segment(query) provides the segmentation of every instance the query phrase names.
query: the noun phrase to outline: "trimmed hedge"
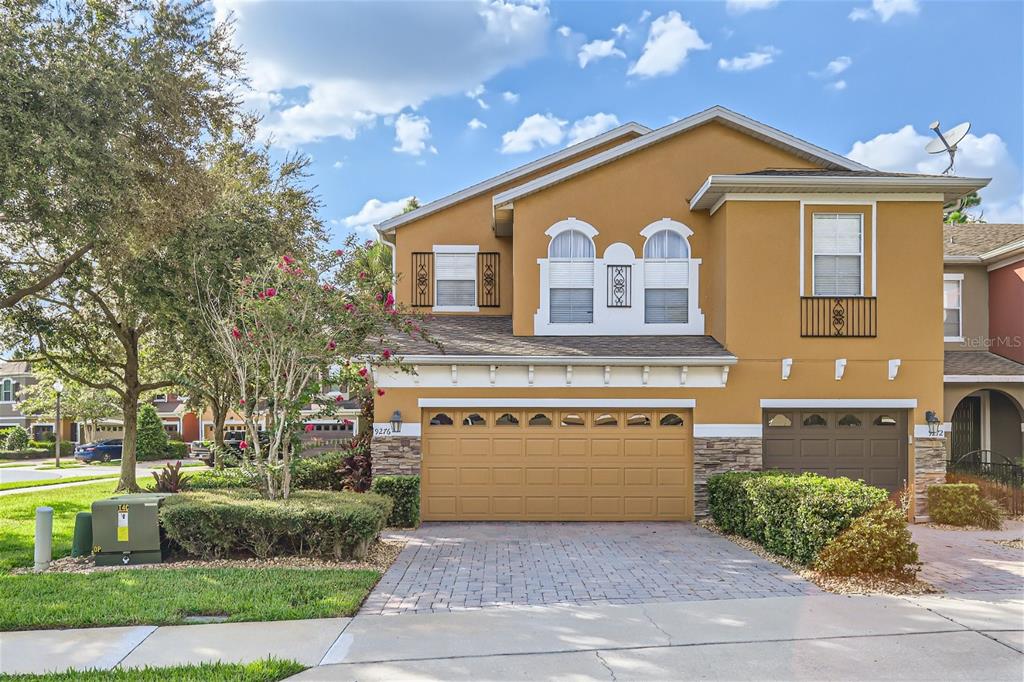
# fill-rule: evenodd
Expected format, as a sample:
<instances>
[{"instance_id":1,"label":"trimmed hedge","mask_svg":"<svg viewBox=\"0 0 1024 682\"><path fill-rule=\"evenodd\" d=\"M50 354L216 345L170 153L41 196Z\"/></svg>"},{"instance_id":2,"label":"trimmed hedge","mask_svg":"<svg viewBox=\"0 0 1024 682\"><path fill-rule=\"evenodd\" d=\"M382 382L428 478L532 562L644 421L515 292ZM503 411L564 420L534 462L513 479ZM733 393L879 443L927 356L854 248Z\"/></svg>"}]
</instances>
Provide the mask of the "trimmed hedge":
<instances>
[{"instance_id":1,"label":"trimmed hedge","mask_svg":"<svg viewBox=\"0 0 1024 682\"><path fill-rule=\"evenodd\" d=\"M415 475L385 475L374 478L371 487L372 492L388 497L394 502L393 510L388 520L388 526L411 528L419 526L420 504L420 477Z\"/></svg>"},{"instance_id":2,"label":"trimmed hedge","mask_svg":"<svg viewBox=\"0 0 1024 682\"><path fill-rule=\"evenodd\" d=\"M15 451L27 449L29 442L29 435L27 430L20 426L15 426L7 431L6 438L4 446L6 450Z\"/></svg>"},{"instance_id":3,"label":"trimmed hedge","mask_svg":"<svg viewBox=\"0 0 1024 682\"><path fill-rule=\"evenodd\" d=\"M168 440L166 459L185 459L188 454L188 445L182 441Z\"/></svg>"},{"instance_id":4,"label":"trimmed hedge","mask_svg":"<svg viewBox=\"0 0 1024 682\"><path fill-rule=\"evenodd\" d=\"M339 452L331 452L313 456L292 458L291 485L293 489L342 490L345 478L342 473L342 463L343 455Z\"/></svg>"},{"instance_id":5,"label":"trimmed hedge","mask_svg":"<svg viewBox=\"0 0 1024 682\"><path fill-rule=\"evenodd\" d=\"M306 555L342 559L362 556L384 526L392 510L391 500L379 495L321 491L296 491L286 500L265 500L255 491L243 489L226 489L215 491L183 493L167 499L160 509L160 523L168 539L191 555L207 559L243 553L260 557Z\"/></svg>"},{"instance_id":6,"label":"trimmed hedge","mask_svg":"<svg viewBox=\"0 0 1024 682\"><path fill-rule=\"evenodd\" d=\"M0 450L0 460L25 460L43 458L47 456L47 453L45 449L28 449L24 450L11 451L7 450Z\"/></svg>"},{"instance_id":7,"label":"trimmed hedge","mask_svg":"<svg viewBox=\"0 0 1024 682\"><path fill-rule=\"evenodd\" d=\"M997 504L981 496L979 487L972 483L948 483L946 484L929 486L927 490L927 499L929 515L933 522L957 526L978 526L988 529L1001 529L1001 510Z\"/></svg>"},{"instance_id":8,"label":"trimmed hedge","mask_svg":"<svg viewBox=\"0 0 1024 682\"><path fill-rule=\"evenodd\" d=\"M28 449L33 450L44 450L48 456L55 456L56 443L52 440L45 440L41 441L33 440L28 441ZM61 452L62 456L73 456L76 444L70 441L61 441Z\"/></svg>"},{"instance_id":9,"label":"trimmed hedge","mask_svg":"<svg viewBox=\"0 0 1024 682\"><path fill-rule=\"evenodd\" d=\"M709 480L709 498L713 520L723 519L726 524L724 530L742 535L762 544L768 550L806 565L811 564L825 545L849 527L853 521L887 499L888 494L885 490L845 478L831 478L809 473L798 475L770 472L741 475L733 472L714 476Z\"/></svg>"},{"instance_id":10,"label":"trimmed hedge","mask_svg":"<svg viewBox=\"0 0 1024 682\"><path fill-rule=\"evenodd\" d=\"M825 546L815 562L815 569L826 575L839 576L868 575L906 576L919 560L918 549L907 526L906 514L896 505L891 502L886 502L877 506L866 514L854 520L850 527Z\"/></svg>"}]
</instances>

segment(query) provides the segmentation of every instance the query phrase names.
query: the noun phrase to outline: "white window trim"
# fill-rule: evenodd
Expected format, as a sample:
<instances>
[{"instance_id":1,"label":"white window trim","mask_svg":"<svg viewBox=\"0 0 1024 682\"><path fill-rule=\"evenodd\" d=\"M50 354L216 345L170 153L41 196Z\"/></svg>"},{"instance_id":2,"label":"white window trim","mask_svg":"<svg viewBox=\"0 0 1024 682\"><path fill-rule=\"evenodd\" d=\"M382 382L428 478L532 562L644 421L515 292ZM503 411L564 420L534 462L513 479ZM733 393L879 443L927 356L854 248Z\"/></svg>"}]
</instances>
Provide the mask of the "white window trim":
<instances>
[{"instance_id":1,"label":"white window trim","mask_svg":"<svg viewBox=\"0 0 1024 682\"><path fill-rule=\"evenodd\" d=\"M860 243L858 256L860 265L860 272L859 276L860 284L859 292L856 296L861 297L865 296L865 266L864 247L865 225L864 214L859 212L847 213L830 211L821 213L819 215L856 216L860 221L860 228L859 233ZM815 259L817 255L830 256L850 256L855 254L821 253L816 251L814 243L814 218L819 214L812 212L811 229L812 252L811 263L811 284L813 297L828 298L841 297L829 294L817 294L815 290Z\"/></svg>"},{"instance_id":2,"label":"white window trim","mask_svg":"<svg viewBox=\"0 0 1024 682\"><path fill-rule=\"evenodd\" d=\"M434 303L431 312L443 313L479 312L480 309L478 305L466 306L441 306L436 304L437 290L437 270L434 266L433 279ZM435 245L431 248L434 254L478 254L480 249L479 245ZM477 289L478 285L477 278L476 264L474 264L474 300L478 294Z\"/></svg>"},{"instance_id":3,"label":"white window trim","mask_svg":"<svg viewBox=\"0 0 1024 682\"><path fill-rule=\"evenodd\" d=\"M0 400L0 404L14 404L16 401L16 397L14 393L14 380L10 378L6 378L0 381L0 398L1 398L6 391L8 386L10 387L11 395L11 400Z\"/></svg>"},{"instance_id":4,"label":"white window trim","mask_svg":"<svg viewBox=\"0 0 1024 682\"><path fill-rule=\"evenodd\" d=\"M641 253L643 262L645 266L645 280L646 278L646 263L687 263L689 279L686 289L687 293L687 311L699 309L699 303L695 289L691 289L691 285L698 277L700 259L692 259L692 248L689 242L689 238L694 233L688 226L666 217L652 223L639 232L646 239ZM686 246L687 257L682 259L658 258L647 259L646 254L647 244L651 238L663 231L672 232L681 237ZM643 290L644 324L659 325L672 325L675 323L654 323L646 321L646 296L648 287L644 281Z\"/></svg>"},{"instance_id":5,"label":"white window trim","mask_svg":"<svg viewBox=\"0 0 1024 682\"><path fill-rule=\"evenodd\" d=\"M559 398L554 399L482 398L418 398L418 408L457 408L462 407L499 408L503 407L514 408L554 408L563 407L586 408L604 408L691 409L696 405L695 399L589 399Z\"/></svg>"},{"instance_id":6,"label":"white window trim","mask_svg":"<svg viewBox=\"0 0 1024 682\"><path fill-rule=\"evenodd\" d=\"M550 258L537 258L540 274L540 302L534 316L534 334L538 336L562 335L567 336L596 335L703 335L705 331L705 318L699 306L699 267L702 261L690 252L689 265L689 321L685 323L645 323L644 318L644 258L637 256L629 245L617 241L607 247L602 256L594 258L594 317L592 323L550 323ZM633 304L630 308L607 308L606 265L631 265ZM550 239L568 230L576 230L593 239L599 232L592 225L571 217L556 223L544 232ZM687 240L694 232L685 225L669 218L663 218L643 228L640 233L645 238L661 230L668 229L675 231Z\"/></svg>"},{"instance_id":7,"label":"white window trim","mask_svg":"<svg viewBox=\"0 0 1024 682\"><path fill-rule=\"evenodd\" d=\"M799 236L799 275L798 290L801 297L806 296L805 286L806 286L805 242L807 238L805 217L806 207L819 205L828 206L867 206L871 208L872 244L872 296L878 296L877 272L878 272L877 259L878 250L877 245L878 224L877 213L878 199L854 195L845 196L841 195L829 196L823 196L812 199L804 198L798 195L785 198L781 195L764 195L763 199L747 198L751 200L799 201L799 218L798 222ZM899 198L895 195L888 195L885 200L891 201L908 200ZM862 268L863 266L863 247L862 249ZM862 288L864 285L862 272ZM863 240L863 225L862 227L862 242Z\"/></svg>"},{"instance_id":8,"label":"white window trim","mask_svg":"<svg viewBox=\"0 0 1024 682\"><path fill-rule=\"evenodd\" d=\"M958 281L959 293L958 298L959 304L957 308L958 312L958 328L961 333L957 336L943 336L944 342L957 343L961 343L964 341L963 330L963 287L964 273L944 273L943 278L943 287L946 281ZM945 312L945 302L944 299L942 308Z\"/></svg>"},{"instance_id":9,"label":"white window trim","mask_svg":"<svg viewBox=\"0 0 1024 682\"><path fill-rule=\"evenodd\" d=\"M912 409L917 407L917 399L882 399L760 399L760 408L818 408L822 409L831 408L839 409L848 408L885 408L894 409L901 408Z\"/></svg>"}]
</instances>

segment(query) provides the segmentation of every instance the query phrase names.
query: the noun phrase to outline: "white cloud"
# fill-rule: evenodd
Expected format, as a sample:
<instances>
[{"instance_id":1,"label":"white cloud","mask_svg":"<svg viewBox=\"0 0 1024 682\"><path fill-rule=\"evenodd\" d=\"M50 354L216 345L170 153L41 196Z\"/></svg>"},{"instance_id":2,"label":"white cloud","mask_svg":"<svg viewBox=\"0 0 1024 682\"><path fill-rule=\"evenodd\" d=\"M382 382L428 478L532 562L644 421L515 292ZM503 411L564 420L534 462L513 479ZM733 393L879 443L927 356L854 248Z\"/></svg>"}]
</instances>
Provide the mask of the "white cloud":
<instances>
[{"instance_id":1,"label":"white cloud","mask_svg":"<svg viewBox=\"0 0 1024 682\"><path fill-rule=\"evenodd\" d=\"M830 75L837 75L848 69L852 64L852 59L847 56L841 56L829 62L825 68L825 72Z\"/></svg>"},{"instance_id":2,"label":"white cloud","mask_svg":"<svg viewBox=\"0 0 1024 682\"><path fill-rule=\"evenodd\" d=\"M344 164L344 162L340 160L336 160L331 166L335 169L339 169L343 168Z\"/></svg>"},{"instance_id":3,"label":"white cloud","mask_svg":"<svg viewBox=\"0 0 1024 682\"><path fill-rule=\"evenodd\" d=\"M513 104L517 103L520 97L518 93L513 92L509 91L502 92L502 99L508 103Z\"/></svg>"},{"instance_id":4,"label":"white cloud","mask_svg":"<svg viewBox=\"0 0 1024 682\"><path fill-rule=\"evenodd\" d=\"M647 21L652 15L650 11L645 9L642 12L638 19L638 23L643 23Z\"/></svg>"},{"instance_id":5,"label":"white cloud","mask_svg":"<svg viewBox=\"0 0 1024 682\"><path fill-rule=\"evenodd\" d=\"M551 114L541 114L537 113L525 118L516 129L503 133L501 152L505 154L528 152L536 148L542 148L558 145L564 137L564 131L567 121L559 119Z\"/></svg>"},{"instance_id":6,"label":"white cloud","mask_svg":"<svg viewBox=\"0 0 1024 682\"><path fill-rule=\"evenodd\" d=\"M391 201L384 201L375 198L368 200L358 212L343 219L340 223L352 231L366 234L375 235L374 225L397 215L401 214L412 196Z\"/></svg>"},{"instance_id":7,"label":"white cloud","mask_svg":"<svg viewBox=\"0 0 1024 682\"><path fill-rule=\"evenodd\" d=\"M628 74L643 77L651 77L673 74L682 66L691 50L707 50L712 46L704 42L690 23L683 20L678 11L671 11L652 21L648 37L643 52L637 61L628 69Z\"/></svg>"},{"instance_id":8,"label":"white cloud","mask_svg":"<svg viewBox=\"0 0 1024 682\"><path fill-rule=\"evenodd\" d=\"M479 84L476 86L466 91L465 94L468 98L475 100L478 105L484 110L486 110L490 108L486 101L482 99L482 95L487 91L483 84Z\"/></svg>"},{"instance_id":9,"label":"white cloud","mask_svg":"<svg viewBox=\"0 0 1024 682\"><path fill-rule=\"evenodd\" d=\"M569 130L568 135L567 145L571 145L586 140L616 127L620 125L619 119L614 114L602 113L597 113L585 117L578 120L573 123Z\"/></svg>"},{"instance_id":10,"label":"white cloud","mask_svg":"<svg viewBox=\"0 0 1024 682\"><path fill-rule=\"evenodd\" d=\"M467 127L473 130L485 129L487 126L485 123L474 117L467 123Z\"/></svg>"},{"instance_id":11,"label":"white cloud","mask_svg":"<svg viewBox=\"0 0 1024 682\"><path fill-rule=\"evenodd\" d=\"M605 40L595 40L582 46L577 56L580 68L585 68L590 63L606 57L614 56L624 58L626 57L625 53L621 50L615 47L615 38Z\"/></svg>"},{"instance_id":12,"label":"white cloud","mask_svg":"<svg viewBox=\"0 0 1024 682\"><path fill-rule=\"evenodd\" d=\"M624 23L622 23L612 29L612 31L618 38L622 38L622 37L630 32L629 27Z\"/></svg>"},{"instance_id":13,"label":"white cloud","mask_svg":"<svg viewBox=\"0 0 1024 682\"><path fill-rule=\"evenodd\" d=\"M827 87L835 91L844 91L847 87L847 81L841 79L828 84Z\"/></svg>"},{"instance_id":14,"label":"white cloud","mask_svg":"<svg viewBox=\"0 0 1024 682\"><path fill-rule=\"evenodd\" d=\"M728 59L722 58L718 60L718 68L725 71L739 72L755 70L771 64L780 51L770 45L750 52L743 56L739 56Z\"/></svg>"},{"instance_id":15,"label":"white cloud","mask_svg":"<svg viewBox=\"0 0 1024 682\"><path fill-rule=\"evenodd\" d=\"M920 5L919 0L872 0L871 8L863 7L854 8L847 17L852 21L859 21L868 20L876 17L884 23L889 21L895 16L899 14L917 15L920 11Z\"/></svg>"},{"instance_id":16,"label":"white cloud","mask_svg":"<svg viewBox=\"0 0 1024 682\"><path fill-rule=\"evenodd\" d=\"M263 127L282 146L291 147L334 137L352 139L383 117L418 107L432 98L465 92L510 67L518 66L543 53L550 28L550 13L546 3L529 0L493 0L477 3L251 3L244 0L212 0L218 17L235 12L237 41L249 56L249 74L254 90L245 98L264 115ZM381 40L382 27L386 27L389 40ZM295 41L286 36L302 36Z\"/></svg>"},{"instance_id":17,"label":"white cloud","mask_svg":"<svg viewBox=\"0 0 1024 682\"><path fill-rule=\"evenodd\" d=\"M959 176L992 178L991 184L980 192L983 199L980 209L988 222L1024 222L1024 195L1020 168L1008 152L1005 142L997 133L987 133L979 137L969 133L958 146L954 173ZM879 170L933 174L941 173L948 164L948 156L944 154L931 155L924 151L925 145L936 137L916 132L912 125L907 124L895 132L880 134L869 140L855 142L847 156L854 160Z\"/></svg>"},{"instance_id":18,"label":"white cloud","mask_svg":"<svg viewBox=\"0 0 1024 682\"><path fill-rule=\"evenodd\" d=\"M726 0L726 8L729 13L734 15L743 14L752 11L768 9L775 7L780 0Z\"/></svg>"},{"instance_id":19,"label":"white cloud","mask_svg":"<svg viewBox=\"0 0 1024 682\"><path fill-rule=\"evenodd\" d=\"M558 28L557 31L562 37L567 38L571 35L572 31L568 26L563 25Z\"/></svg>"},{"instance_id":20,"label":"white cloud","mask_svg":"<svg viewBox=\"0 0 1024 682\"><path fill-rule=\"evenodd\" d=\"M402 113L395 121L395 139L398 145L392 149L396 152L418 156L425 151L437 154L436 148L427 144L431 136L429 125L430 121L425 117Z\"/></svg>"}]
</instances>

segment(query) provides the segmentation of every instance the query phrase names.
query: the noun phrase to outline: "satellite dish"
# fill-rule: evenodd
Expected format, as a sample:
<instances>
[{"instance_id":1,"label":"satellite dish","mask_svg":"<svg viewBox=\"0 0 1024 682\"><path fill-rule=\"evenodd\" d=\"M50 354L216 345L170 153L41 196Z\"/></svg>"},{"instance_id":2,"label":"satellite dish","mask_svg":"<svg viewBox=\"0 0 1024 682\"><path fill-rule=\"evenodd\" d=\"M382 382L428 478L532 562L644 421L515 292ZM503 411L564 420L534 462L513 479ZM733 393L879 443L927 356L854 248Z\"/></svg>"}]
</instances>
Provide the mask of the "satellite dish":
<instances>
[{"instance_id":1,"label":"satellite dish","mask_svg":"<svg viewBox=\"0 0 1024 682\"><path fill-rule=\"evenodd\" d=\"M949 173L953 168L955 160L955 154L958 149L957 145L965 138L970 129L970 122L964 122L948 130L944 133L940 131L940 126L939 121L935 121L928 127L936 134L938 139L933 140L926 145L925 149L928 153L936 154L945 152L949 154L950 161L949 166L943 171L943 175Z\"/></svg>"}]
</instances>

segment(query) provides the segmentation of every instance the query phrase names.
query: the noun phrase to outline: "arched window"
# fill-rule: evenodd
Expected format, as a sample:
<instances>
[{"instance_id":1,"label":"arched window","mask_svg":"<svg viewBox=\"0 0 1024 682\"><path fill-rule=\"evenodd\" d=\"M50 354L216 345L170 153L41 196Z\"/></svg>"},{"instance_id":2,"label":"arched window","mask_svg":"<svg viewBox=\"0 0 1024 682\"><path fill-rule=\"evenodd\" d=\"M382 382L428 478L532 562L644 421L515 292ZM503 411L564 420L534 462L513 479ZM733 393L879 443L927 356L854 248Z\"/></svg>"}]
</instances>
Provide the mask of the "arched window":
<instances>
[{"instance_id":1,"label":"arched window","mask_svg":"<svg viewBox=\"0 0 1024 682\"><path fill-rule=\"evenodd\" d=\"M549 293L550 297L550 323L593 323L594 293L594 270L595 248L591 238L578 229L567 229L556 234L549 245L550 273Z\"/></svg>"},{"instance_id":2,"label":"arched window","mask_svg":"<svg viewBox=\"0 0 1024 682\"><path fill-rule=\"evenodd\" d=\"M590 238L578 230L570 229L557 234L549 245L549 258L554 260L571 261L582 261L593 260L595 256L594 245Z\"/></svg>"},{"instance_id":3,"label":"arched window","mask_svg":"<svg viewBox=\"0 0 1024 682\"><path fill-rule=\"evenodd\" d=\"M684 426L684 419L677 414L671 413L665 415L660 419L659 424L662 426Z\"/></svg>"},{"instance_id":4,"label":"arched window","mask_svg":"<svg viewBox=\"0 0 1024 682\"><path fill-rule=\"evenodd\" d=\"M609 413L594 414L594 426L618 426L618 421L616 415Z\"/></svg>"},{"instance_id":5,"label":"arched window","mask_svg":"<svg viewBox=\"0 0 1024 682\"><path fill-rule=\"evenodd\" d=\"M14 398L13 380L8 378L0 382L0 402L13 402Z\"/></svg>"},{"instance_id":6,"label":"arched window","mask_svg":"<svg viewBox=\"0 0 1024 682\"><path fill-rule=\"evenodd\" d=\"M773 428L788 427L792 426L792 420L785 414L777 413L768 420L768 426Z\"/></svg>"},{"instance_id":7,"label":"arched window","mask_svg":"<svg viewBox=\"0 0 1024 682\"><path fill-rule=\"evenodd\" d=\"M430 420L429 424L432 426L439 426L443 425L445 426L452 425L453 421L451 417L444 413L436 413Z\"/></svg>"},{"instance_id":8,"label":"arched window","mask_svg":"<svg viewBox=\"0 0 1024 682\"><path fill-rule=\"evenodd\" d=\"M664 229L657 232L647 239L644 246L644 260L679 260L689 258L689 247L682 235L673 230Z\"/></svg>"},{"instance_id":9,"label":"arched window","mask_svg":"<svg viewBox=\"0 0 1024 682\"><path fill-rule=\"evenodd\" d=\"M685 225L666 219L649 225L640 233L647 238L644 247L644 286L645 322L649 324L684 324L690 321L690 250L687 238L692 233Z\"/></svg>"},{"instance_id":10,"label":"arched window","mask_svg":"<svg viewBox=\"0 0 1024 682\"><path fill-rule=\"evenodd\" d=\"M486 426L486 420L478 413L471 413L466 416L462 422L464 426Z\"/></svg>"},{"instance_id":11,"label":"arched window","mask_svg":"<svg viewBox=\"0 0 1024 682\"><path fill-rule=\"evenodd\" d=\"M530 418L528 422L529 426L551 426L552 422L551 418L547 415L542 413L537 413Z\"/></svg>"},{"instance_id":12,"label":"arched window","mask_svg":"<svg viewBox=\"0 0 1024 682\"><path fill-rule=\"evenodd\" d=\"M842 427L858 427L862 425L862 421L857 415L851 414L846 414L837 421L837 426Z\"/></svg>"},{"instance_id":13,"label":"arched window","mask_svg":"<svg viewBox=\"0 0 1024 682\"><path fill-rule=\"evenodd\" d=\"M516 426L520 424L518 417L517 417L511 413L504 413L499 416L495 422L496 425L501 426Z\"/></svg>"},{"instance_id":14,"label":"arched window","mask_svg":"<svg viewBox=\"0 0 1024 682\"><path fill-rule=\"evenodd\" d=\"M827 419L821 414L813 413L803 418L803 426L808 427L827 427Z\"/></svg>"}]
</instances>

